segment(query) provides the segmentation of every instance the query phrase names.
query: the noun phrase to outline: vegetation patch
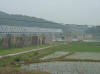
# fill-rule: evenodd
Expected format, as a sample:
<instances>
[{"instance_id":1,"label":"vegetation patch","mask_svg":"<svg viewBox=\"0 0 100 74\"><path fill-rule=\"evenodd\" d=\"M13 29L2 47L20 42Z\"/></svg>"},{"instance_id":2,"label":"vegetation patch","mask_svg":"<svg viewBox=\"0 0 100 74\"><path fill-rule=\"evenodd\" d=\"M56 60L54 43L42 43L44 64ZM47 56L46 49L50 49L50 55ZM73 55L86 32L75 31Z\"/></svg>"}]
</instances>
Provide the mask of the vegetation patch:
<instances>
[{"instance_id":1,"label":"vegetation patch","mask_svg":"<svg viewBox=\"0 0 100 74\"><path fill-rule=\"evenodd\" d=\"M95 60L91 59L77 59L65 58L67 59L63 58L67 56L67 55L62 56L58 58L51 59L45 60L41 60L39 59L49 55L59 51L66 52L71 51L69 52L100 52L100 47L96 46L95 45L95 44L99 44L100 42L80 42L66 43L60 42L62 43L55 43L57 44L61 44L58 46L54 46L43 50L35 51L28 53L15 56L3 58L4 59L0 59L0 67L11 66L15 66L13 67L17 66L20 67L20 65L24 63L24 64L27 63L25 64L29 63L27 64L31 63L44 62L59 61L86 61L93 62L91 61L95 62L98 61L96 62L100 62L100 60L97 60L93 59ZM55 44L50 44L52 45L56 44L54 43ZM89 44L89 46L86 45ZM73 53L69 54L71 55ZM10 50L9 51L10 53Z\"/></svg>"},{"instance_id":2,"label":"vegetation patch","mask_svg":"<svg viewBox=\"0 0 100 74\"><path fill-rule=\"evenodd\" d=\"M51 73L43 71L37 70L32 71L30 70L24 70L22 69L18 70L20 69L15 69L8 67L3 67L5 68L0 68L0 74L51 74Z\"/></svg>"}]
</instances>

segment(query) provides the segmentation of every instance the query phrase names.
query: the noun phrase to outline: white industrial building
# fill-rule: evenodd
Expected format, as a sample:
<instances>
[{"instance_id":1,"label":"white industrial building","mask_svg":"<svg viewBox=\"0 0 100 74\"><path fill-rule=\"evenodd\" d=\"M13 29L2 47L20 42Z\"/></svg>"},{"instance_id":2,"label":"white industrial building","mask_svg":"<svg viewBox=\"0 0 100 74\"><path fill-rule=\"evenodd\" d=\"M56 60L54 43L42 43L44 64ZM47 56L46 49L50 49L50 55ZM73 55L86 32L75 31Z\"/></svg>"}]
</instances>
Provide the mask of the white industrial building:
<instances>
[{"instance_id":1,"label":"white industrial building","mask_svg":"<svg viewBox=\"0 0 100 74\"><path fill-rule=\"evenodd\" d=\"M0 25L0 37L3 37L9 35L13 36L17 36L28 35L26 36L35 35L42 35L47 37L48 38L52 37L54 39L52 40L60 39L62 34L63 34L63 33L62 29L48 28L44 28L34 27L30 27L18 26L14 26L4 25Z\"/></svg>"}]
</instances>

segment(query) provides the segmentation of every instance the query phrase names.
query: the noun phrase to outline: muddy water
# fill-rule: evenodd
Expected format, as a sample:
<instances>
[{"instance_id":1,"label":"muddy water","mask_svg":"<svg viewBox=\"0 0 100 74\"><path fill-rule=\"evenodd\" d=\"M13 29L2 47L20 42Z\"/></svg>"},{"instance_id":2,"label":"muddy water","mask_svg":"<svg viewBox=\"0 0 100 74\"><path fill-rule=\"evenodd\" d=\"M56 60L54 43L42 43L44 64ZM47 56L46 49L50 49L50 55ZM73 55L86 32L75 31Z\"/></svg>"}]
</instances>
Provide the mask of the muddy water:
<instances>
[{"instance_id":1,"label":"muddy water","mask_svg":"<svg viewBox=\"0 0 100 74\"><path fill-rule=\"evenodd\" d=\"M57 58L65 55L70 53L70 52L58 51L50 55L46 56L40 59L42 60L46 59Z\"/></svg>"},{"instance_id":2,"label":"muddy water","mask_svg":"<svg viewBox=\"0 0 100 74\"><path fill-rule=\"evenodd\" d=\"M93 63L87 62L49 62L45 63L38 63L27 65L22 65L21 68L23 69L34 70L38 70L36 69L40 70L52 73L53 74L100 74L100 63L97 63L93 62L95 63L91 62Z\"/></svg>"},{"instance_id":3,"label":"muddy water","mask_svg":"<svg viewBox=\"0 0 100 74\"><path fill-rule=\"evenodd\" d=\"M87 59L100 60L100 53L98 52L75 52L74 54L64 57L66 58L79 59Z\"/></svg>"}]
</instances>

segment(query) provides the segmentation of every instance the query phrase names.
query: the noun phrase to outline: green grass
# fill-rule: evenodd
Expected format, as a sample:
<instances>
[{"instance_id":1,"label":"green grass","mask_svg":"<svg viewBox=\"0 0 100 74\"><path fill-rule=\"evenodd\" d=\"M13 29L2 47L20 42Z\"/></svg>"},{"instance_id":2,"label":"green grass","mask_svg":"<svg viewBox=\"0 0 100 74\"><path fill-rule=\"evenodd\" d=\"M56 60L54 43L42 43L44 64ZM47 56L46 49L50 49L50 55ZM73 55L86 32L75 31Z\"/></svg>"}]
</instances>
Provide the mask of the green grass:
<instances>
[{"instance_id":1,"label":"green grass","mask_svg":"<svg viewBox=\"0 0 100 74\"><path fill-rule=\"evenodd\" d=\"M55 49L60 50L70 51L83 52L100 52L100 42L72 42L74 43L69 43L69 44L58 47Z\"/></svg>"},{"instance_id":2,"label":"green grass","mask_svg":"<svg viewBox=\"0 0 100 74\"><path fill-rule=\"evenodd\" d=\"M37 45L33 46L29 46L21 48L12 48L8 49L0 48L0 55L4 55L14 53L25 51L34 49L39 48L40 48L53 45L56 44L60 44L57 42L54 43L41 45L39 45L35 46Z\"/></svg>"},{"instance_id":3,"label":"green grass","mask_svg":"<svg viewBox=\"0 0 100 74\"><path fill-rule=\"evenodd\" d=\"M26 60L36 60L43 57L44 56L51 54L55 51L52 50L52 48L47 48L47 49L36 51L28 53L15 56L11 57L7 57L2 59L0 59L0 67L6 66L10 66L12 64L10 63L20 62Z\"/></svg>"},{"instance_id":4,"label":"green grass","mask_svg":"<svg viewBox=\"0 0 100 74\"><path fill-rule=\"evenodd\" d=\"M47 45L41 45L39 46L33 46L21 48L14 48L6 49L0 48L0 55L2 55L14 53L20 52L28 50L33 50L31 49L39 48Z\"/></svg>"},{"instance_id":5,"label":"green grass","mask_svg":"<svg viewBox=\"0 0 100 74\"><path fill-rule=\"evenodd\" d=\"M43 50L35 51L28 53L15 56L3 58L4 59L0 59L0 67L5 66L7 66L11 64L9 63L16 62L17 62L29 59L36 60L34 59L39 59L41 57L45 56L54 52L52 49L54 48L52 47L50 48L48 48ZM24 51L28 50L42 47L55 45L58 44L62 44L62 42L58 43L60 42L54 42L54 43L42 45L40 46L35 46L22 48L18 48L6 50L1 49L0 51L1 55L10 53L14 53L22 51Z\"/></svg>"},{"instance_id":6,"label":"green grass","mask_svg":"<svg viewBox=\"0 0 100 74\"><path fill-rule=\"evenodd\" d=\"M37 45L33 46L29 46L21 48L12 48L8 49L0 48L0 55L2 55L14 53L25 51L34 49L39 48L46 47L47 46L51 46L57 44L61 44L63 42L53 42L49 44L39 45L35 46Z\"/></svg>"},{"instance_id":7,"label":"green grass","mask_svg":"<svg viewBox=\"0 0 100 74\"><path fill-rule=\"evenodd\" d=\"M56 46L52 47L42 50L36 51L25 54L23 54L11 57L7 57L2 59L0 59L0 64L1 68L3 66L9 65L10 67L11 63L24 61L25 60L32 60L30 61L35 60L36 60L43 57L47 55L49 55L57 51L69 51L84 52L100 52L100 42L75 42L71 43L68 43L61 45L54 47ZM16 52L22 51L24 50L20 49L18 50L20 51L16 50L11 50L12 51L11 52L18 51ZM58 42L56 43L52 43L51 45L57 44L61 44L63 42L59 43ZM8 52L8 50L6 50L4 51L8 53L9 52L10 52L10 49Z\"/></svg>"}]
</instances>

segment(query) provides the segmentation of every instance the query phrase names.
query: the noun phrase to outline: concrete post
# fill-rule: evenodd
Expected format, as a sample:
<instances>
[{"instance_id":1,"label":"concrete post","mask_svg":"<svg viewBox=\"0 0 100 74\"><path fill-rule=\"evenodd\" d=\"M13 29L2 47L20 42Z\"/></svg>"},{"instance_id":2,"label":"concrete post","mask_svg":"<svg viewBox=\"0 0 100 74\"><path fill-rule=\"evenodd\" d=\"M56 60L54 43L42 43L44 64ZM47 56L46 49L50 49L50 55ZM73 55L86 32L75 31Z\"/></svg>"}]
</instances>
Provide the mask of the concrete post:
<instances>
[{"instance_id":1,"label":"concrete post","mask_svg":"<svg viewBox=\"0 0 100 74\"><path fill-rule=\"evenodd\" d=\"M14 40L15 46L15 48L19 48L23 47L23 37L15 37L15 42Z\"/></svg>"},{"instance_id":2,"label":"concrete post","mask_svg":"<svg viewBox=\"0 0 100 74\"><path fill-rule=\"evenodd\" d=\"M32 37L23 37L24 41L24 46L31 46L32 44Z\"/></svg>"},{"instance_id":3,"label":"concrete post","mask_svg":"<svg viewBox=\"0 0 100 74\"><path fill-rule=\"evenodd\" d=\"M80 34L77 36L78 40L79 41L83 41L84 37L83 38L83 34Z\"/></svg>"},{"instance_id":4,"label":"concrete post","mask_svg":"<svg viewBox=\"0 0 100 74\"><path fill-rule=\"evenodd\" d=\"M12 37L8 36L4 38L3 38L1 46L3 48L11 48L11 38Z\"/></svg>"},{"instance_id":5,"label":"concrete post","mask_svg":"<svg viewBox=\"0 0 100 74\"><path fill-rule=\"evenodd\" d=\"M39 45L39 40L38 36L32 36L32 45Z\"/></svg>"},{"instance_id":6,"label":"concrete post","mask_svg":"<svg viewBox=\"0 0 100 74\"><path fill-rule=\"evenodd\" d=\"M72 42L72 35L73 34L69 33L67 35L67 40L68 42Z\"/></svg>"}]
</instances>

